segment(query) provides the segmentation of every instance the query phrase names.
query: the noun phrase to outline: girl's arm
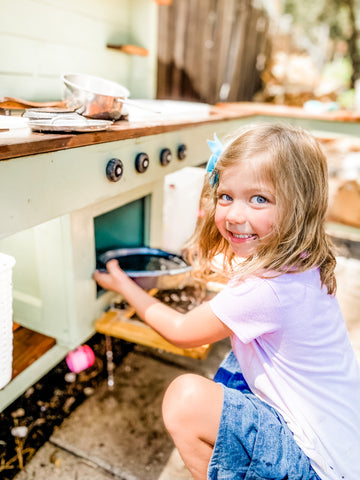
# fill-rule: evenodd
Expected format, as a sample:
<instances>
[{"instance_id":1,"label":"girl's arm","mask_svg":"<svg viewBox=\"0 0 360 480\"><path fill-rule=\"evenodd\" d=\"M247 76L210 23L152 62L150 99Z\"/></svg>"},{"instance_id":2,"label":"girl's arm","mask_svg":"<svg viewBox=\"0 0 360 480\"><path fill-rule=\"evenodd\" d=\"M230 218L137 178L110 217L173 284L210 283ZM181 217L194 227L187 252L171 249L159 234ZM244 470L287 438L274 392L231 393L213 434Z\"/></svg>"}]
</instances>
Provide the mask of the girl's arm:
<instances>
[{"instance_id":1,"label":"girl's arm","mask_svg":"<svg viewBox=\"0 0 360 480\"><path fill-rule=\"evenodd\" d=\"M204 303L185 314L180 313L151 296L140 287L125 274L120 268L116 260L112 260L106 264L109 273L94 272L93 279L101 286L106 289L120 293L130 305L134 307L139 317L171 343L181 348L191 348L215 342L229 336L232 332L216 316L212 311L208 303Z\"/></svg>"}]
</instances>

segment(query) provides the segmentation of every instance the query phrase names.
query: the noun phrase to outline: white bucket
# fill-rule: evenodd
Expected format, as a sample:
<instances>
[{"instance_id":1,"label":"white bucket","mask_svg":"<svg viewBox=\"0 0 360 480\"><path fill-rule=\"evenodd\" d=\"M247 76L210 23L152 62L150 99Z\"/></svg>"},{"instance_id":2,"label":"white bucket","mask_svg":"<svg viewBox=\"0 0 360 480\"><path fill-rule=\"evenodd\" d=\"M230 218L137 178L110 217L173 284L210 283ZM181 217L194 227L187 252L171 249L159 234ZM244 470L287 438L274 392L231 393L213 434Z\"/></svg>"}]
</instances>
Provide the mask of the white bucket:
<instances>
[{"instance_id":1,"label":"white bucket","mask_svg":"<svg viewBox=\"0 0 360 480\"><path fill-rule=\"evenodd\" d=\"M15 259L11 256L1 253L0 254L0 388L2 388L11 380L12 372L12 358L13 344L12 321L12 315L13 311L12 306L12 269L15 264Z\"/></svg>"}]
</instances>

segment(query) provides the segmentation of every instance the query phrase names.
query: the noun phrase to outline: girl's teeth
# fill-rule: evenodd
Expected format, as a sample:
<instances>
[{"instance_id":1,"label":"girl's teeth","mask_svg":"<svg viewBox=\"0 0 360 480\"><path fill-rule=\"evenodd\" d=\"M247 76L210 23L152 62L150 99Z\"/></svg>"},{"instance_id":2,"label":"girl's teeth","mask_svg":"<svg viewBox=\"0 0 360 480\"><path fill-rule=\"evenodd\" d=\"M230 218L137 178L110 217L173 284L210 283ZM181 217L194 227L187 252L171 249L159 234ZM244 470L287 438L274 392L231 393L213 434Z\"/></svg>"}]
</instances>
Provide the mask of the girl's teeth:
<instances>
[{"instance_id":1,"label":"girl's teeth","mask_svg":"<svg viewBox=\"0 0 360 480\"><path fill-rule=\"evenodd\" d=\"M246 238L250 238L254 235L250 234L238 234L232 233L232 234L235 238L244 239Z\"/></svg>"}]
</instances>

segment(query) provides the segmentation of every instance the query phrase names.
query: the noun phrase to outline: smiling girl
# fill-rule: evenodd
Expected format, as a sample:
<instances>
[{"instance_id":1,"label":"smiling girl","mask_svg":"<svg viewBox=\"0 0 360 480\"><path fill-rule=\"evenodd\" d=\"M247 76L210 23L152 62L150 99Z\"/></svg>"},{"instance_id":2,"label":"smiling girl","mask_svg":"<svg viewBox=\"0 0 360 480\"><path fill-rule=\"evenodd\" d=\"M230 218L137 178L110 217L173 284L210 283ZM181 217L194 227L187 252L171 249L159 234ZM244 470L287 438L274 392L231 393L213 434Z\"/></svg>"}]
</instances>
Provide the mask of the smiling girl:
<instances>
[{"instance_id":1,"label":"smiling girl","mask_svg":"<svg viewBox=\"0 0 360 480\"><path fill-rule=\"evenodd\" d=\"M204 191L205 216L201 221L189 247L189 257L192 261L194 274L208 281L220 274L229 280L227 286L210 301L185 314L178 313L149 295L128 278L115 261L107 263L108 274L95 271L94 278L102 287L119 292L136 310L139 316L169 341L182 348L194 347L231 337L232 351L222 364L213 380L190 374L180 376L171 383L164 396L163 407L164 422L193 478L199 480L277 479L300 480L360 480L360 372L336 298L335 257L332 245L325 232L325 220L328 196L326 160L316 140L306 131L289 126L261 124L236 132L223 149L218 139L209 143L215 152L210 159ZM213 262L221 255L223 259L221 273Z\"/></svg>"}]
</instances>

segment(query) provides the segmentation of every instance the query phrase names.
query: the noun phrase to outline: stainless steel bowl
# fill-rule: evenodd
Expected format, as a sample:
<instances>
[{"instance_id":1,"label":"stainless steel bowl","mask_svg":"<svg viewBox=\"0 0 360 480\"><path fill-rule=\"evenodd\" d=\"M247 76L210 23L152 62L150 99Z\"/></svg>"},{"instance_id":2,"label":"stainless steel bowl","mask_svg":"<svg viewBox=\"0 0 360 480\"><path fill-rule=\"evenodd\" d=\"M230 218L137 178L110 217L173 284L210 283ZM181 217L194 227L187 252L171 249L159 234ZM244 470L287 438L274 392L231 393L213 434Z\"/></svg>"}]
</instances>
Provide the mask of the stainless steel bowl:
<instances>
[{"instance_id":1,"label":"stainless steel bowl","mask_svg":"<svg viewBox=\"0 0 360 480\"><path fill-rule=\"evenodd\" d=\"M75 110L80 114L90 118L112 120L119 120L123 112L124 101L126 101L130 94L129 90L117 83L91 75L83 74L66 74L62 76L65 87L65 99L76 105L81 105Z\"/></svg>"},{"instance_id":2,"label":"stainless steel bowl","mask_svg":"<svg viewBox=\"0 0 360 480\"><path fill-rule=\"evenodd\" d=\"M191 266L187 264L181 256L158 249L154 249L146 247L140 247L136 248L125 248L110 250L102 254L98 258L98 268L105 271L107 262L113 259L117 260L120 266L133 280L143 288L148 289L156 287L160 289L169 288L174 288L174 285L182 282L188 275L192 268Z\"/></svg>"}]
</instances>

